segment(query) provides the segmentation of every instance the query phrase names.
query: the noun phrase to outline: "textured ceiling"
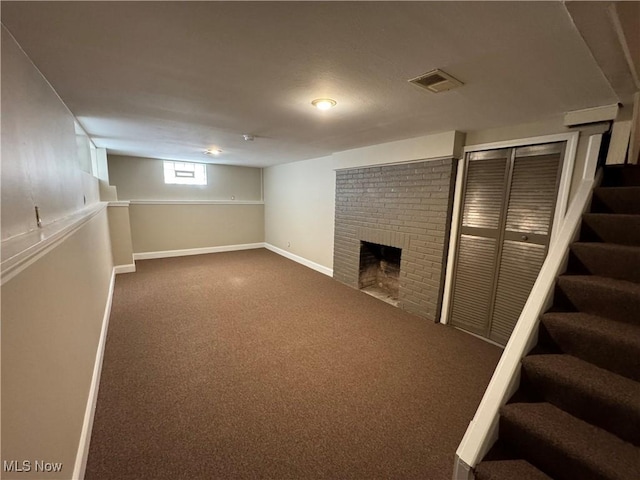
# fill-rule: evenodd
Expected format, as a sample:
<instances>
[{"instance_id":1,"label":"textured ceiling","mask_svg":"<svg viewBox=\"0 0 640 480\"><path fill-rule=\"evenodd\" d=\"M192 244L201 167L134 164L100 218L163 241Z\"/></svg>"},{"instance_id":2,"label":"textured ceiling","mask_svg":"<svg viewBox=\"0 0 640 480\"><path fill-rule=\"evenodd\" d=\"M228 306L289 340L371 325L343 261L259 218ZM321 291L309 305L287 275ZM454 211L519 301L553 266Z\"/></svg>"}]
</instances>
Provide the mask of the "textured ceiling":
<instances>
[{"instance_id":1,"label":"textured ceiling","mask_svg":"<svg viewBox=\"0 0 640 480\"><path fill-rule=\"evenodd\" d=\"M538 120L570 110L615 103L617 99L574 26L562 2L61 2L3 2L1 16L6 26L63 99L97 145L117 154L257 166L265 166L326 155L337 151L454 129L464 131ZM434 95L406 81L434 68L441 68L466 83L461 89ZM327 113L315 110L309 103L316 97L333 97L339 104ZM210 147L222 148L223 154L214 160L201 152ZM253 143L242 140L245 132L257 136Z\"/></svg>"}]
</instances>

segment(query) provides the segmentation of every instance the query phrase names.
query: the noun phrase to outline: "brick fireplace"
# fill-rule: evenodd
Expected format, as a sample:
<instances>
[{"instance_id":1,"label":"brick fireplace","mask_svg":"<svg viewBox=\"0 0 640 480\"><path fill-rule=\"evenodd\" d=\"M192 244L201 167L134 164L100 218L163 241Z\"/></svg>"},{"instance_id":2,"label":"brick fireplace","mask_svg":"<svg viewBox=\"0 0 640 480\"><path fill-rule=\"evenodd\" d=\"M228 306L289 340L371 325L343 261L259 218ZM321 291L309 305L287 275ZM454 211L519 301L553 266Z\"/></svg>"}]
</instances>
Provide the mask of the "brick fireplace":
<instances>
[{"instance_id":1,"label":"brick fireplace","mask_svg":"<svg viewBox=\"0 0 640 480\"><path fill-rule=\"evenodd\" d=\"M410 312L425 318L436 319L440 308L450 221L455 166L452 159L410 163L340 170L336 172L336 196L334 262L334 279L369 293Z\"/></svg>"}]
</instances>

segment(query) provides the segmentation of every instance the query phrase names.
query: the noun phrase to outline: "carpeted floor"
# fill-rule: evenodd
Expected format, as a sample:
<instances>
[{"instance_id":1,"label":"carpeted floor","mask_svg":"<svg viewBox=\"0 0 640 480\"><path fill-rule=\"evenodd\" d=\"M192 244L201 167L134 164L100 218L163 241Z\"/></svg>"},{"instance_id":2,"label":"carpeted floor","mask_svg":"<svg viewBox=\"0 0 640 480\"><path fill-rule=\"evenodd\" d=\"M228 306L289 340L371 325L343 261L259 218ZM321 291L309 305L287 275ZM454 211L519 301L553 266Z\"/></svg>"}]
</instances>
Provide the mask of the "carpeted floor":
<instances>
[{"instance_id":1,"label":"carpeted floor","mask_svg":"<svg viewBox=\"0 0 640 480\"><path fill-rule=\"evenodd\" d=\"M86 479L240 479L249 478L298 479L451 478L455 451L480 400L502 350L462 332L411 315L266 250L256 250L136 262L138 272L117 277L97 407L86 474Z\"/></svg>"}]
</instances>

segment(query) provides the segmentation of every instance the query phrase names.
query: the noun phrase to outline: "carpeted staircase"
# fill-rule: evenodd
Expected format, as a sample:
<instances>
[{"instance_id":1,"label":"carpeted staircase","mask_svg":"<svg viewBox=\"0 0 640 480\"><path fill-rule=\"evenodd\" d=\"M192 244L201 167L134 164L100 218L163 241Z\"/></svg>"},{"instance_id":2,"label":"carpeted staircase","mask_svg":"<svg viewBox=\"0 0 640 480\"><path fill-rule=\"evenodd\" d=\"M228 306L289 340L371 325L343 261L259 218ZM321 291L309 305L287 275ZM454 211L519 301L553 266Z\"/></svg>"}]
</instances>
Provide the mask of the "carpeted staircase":
<instances>
[{"instance_id":1,"label":"carpeted staircase","mask_svg":"<svg viewBox=\"0 0 640 480\"><path fill-rule=\"evenodd\" d=\"M590 213L584 215L579 241L572 245L567 273L558 278L553 308L542 316L538 344L522 362L521 387L500 412L499 440L475 470L477 480L596 480L640 480L640 166L605 167L602 186L595 189Z\"/></svg>"}]
</instances>

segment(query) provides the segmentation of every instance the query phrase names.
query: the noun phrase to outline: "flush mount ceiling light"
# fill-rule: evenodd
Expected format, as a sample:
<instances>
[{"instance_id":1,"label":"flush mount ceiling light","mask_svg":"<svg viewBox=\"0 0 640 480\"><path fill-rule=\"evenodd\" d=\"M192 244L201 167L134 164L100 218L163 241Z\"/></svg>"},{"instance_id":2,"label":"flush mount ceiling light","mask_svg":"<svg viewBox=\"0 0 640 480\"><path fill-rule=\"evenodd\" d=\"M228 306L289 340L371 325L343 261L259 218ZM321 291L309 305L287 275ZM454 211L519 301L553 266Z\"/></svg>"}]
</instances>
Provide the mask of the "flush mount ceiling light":
<instances>
[{"instance_id":1,"label":"flush mount ceiling light","mask_svg":"<svg viewBox=\"0 0 640 480\"><path fill-rule=\"evenodd\" d=\"M222 150L218 149L209 149L204 152L207 155L219 156L222 152Z\"/></svg>"},{"instance_id":2,"label":"flush mount ceiling light","mask_svg":"<svg viewBox=\"0 0 640 480\"><path fill-rule=\"evenodd\" d=\"M312 101L311 104L320 110L328 110L334 107L337 103L335 100L327 98L320 98Z\"/></svg>"}]
</instances>

